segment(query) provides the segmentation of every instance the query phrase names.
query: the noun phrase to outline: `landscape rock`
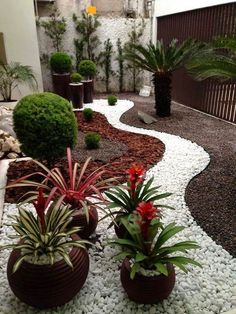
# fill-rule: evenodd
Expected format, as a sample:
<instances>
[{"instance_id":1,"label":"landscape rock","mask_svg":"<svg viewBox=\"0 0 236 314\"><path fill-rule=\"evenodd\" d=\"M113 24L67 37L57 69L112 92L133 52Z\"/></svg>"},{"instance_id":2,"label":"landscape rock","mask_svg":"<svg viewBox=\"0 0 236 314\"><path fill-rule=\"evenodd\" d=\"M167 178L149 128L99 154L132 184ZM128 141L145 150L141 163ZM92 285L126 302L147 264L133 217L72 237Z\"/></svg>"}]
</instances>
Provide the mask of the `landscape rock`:
<instances>
[{"instance_id":1,"label":"landscape rock","mask_svg":"<svg viewBox=\"0 0 236 314\"><path fill-rule=\"evenodd\" d=\"M14 137L16 137L16 135L13 129L13 110L9 108L2 106L0 106L0 129L3 131L8 133Z\"/></svg>"},{"instance_id":2,"label":"landscape rock","mask_svg":"<svg viewBox=\"0 0 236 314\"><path fill-rule=\"evenodd\" d=\"M138 115L139 119L145 123L146 124L151 124L158 121L156 120L158 119L156 119L149 115L141 111L138 111Z\"/></svg>"},{"instance_id":3,"label":"landscape rock","mask_svg":"<svg viewBox=\"0 0 236 314\"><path fill-rule=\"evenodd\" d=\"M14 159L20 157L22 157L22 154L20 149L20 145L19 141L12 136L8 133L3 131L4 130L0 130L0 159L7 158Z\"/></svg>"}]
</instances>

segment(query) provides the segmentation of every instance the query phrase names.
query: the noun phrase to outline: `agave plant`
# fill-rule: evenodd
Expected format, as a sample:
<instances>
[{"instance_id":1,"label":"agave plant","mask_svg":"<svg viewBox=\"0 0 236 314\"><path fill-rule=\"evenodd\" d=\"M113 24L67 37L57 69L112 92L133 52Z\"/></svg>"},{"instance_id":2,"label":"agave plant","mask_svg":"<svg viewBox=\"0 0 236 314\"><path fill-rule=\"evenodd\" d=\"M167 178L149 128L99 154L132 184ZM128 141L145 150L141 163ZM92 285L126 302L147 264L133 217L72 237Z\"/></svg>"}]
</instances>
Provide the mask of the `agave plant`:
<instances>
[{"instance_id":1,"label":"agave plant","mask_svg":"<svg viewBox=\"0 0 236 314\"><path fill-rule=\"evenodd\" d=\"M208 78L217 78L221 80L236 79L236 37L218 37L211 42L204 45L188 62L186 66L189 72L196 80L200 81L204 80Z\"/></svg>"},{"instance_id":2,"label":"agave plant","mask_svg":"<svg viewBox=\"0 0 236 314\"><path fill-rule=\"evenodd\" d=\"M68 204L74 209L83 208L88 220L88 204L93 203L97 199L99 203L103 198L102 191L110 186L110 182L114 182L115 178L103 179L103 175L108 172L103 165L86 176L86 171L91 158L87 159L79 171L79 165L76 161L73 166L71 151L69 147L67 150L68 176L64 176L59 168L48 169L47 167L38 161L34 160L34 162L43 170L40 172L36 172L20 178L9 184L6 188L20 187L24 186L33 188L35 189L42 188L49 192L52 199L60 198L61 203ZM28 197L23 202L29 202L34 200L37 195L38 191L31 191L26 193L24 197ZM42 177L42 182L37 182L28 180L35 175ZM92 195L93 200L89 199Z\"/></svg>"},{"instance_id":3,"label":"agave plant","mask_svg":"<svg viewBox=\"0 0 236 314\"><path fill-rule=\"evenodd\" d=\"M0 61L0 93L3 98L4 101L8 102L12 101L12 94L13 90L17 88L19 84L27 84L31 89L35 89L37 86L37 82L32 69L31 67L26 65L22 65L18 62L12 62L8 64L4 64L4 63Z\"/></svg>"},{"instance_id":4,"label":"agave plant","mask_svg":"<svg viewBox=\"0 0 236 314\"><path fill-rule=\"evenodd\" d=\"M199 247L195 241L182 241L170 245L167 241L173 238L178 233L182 231L185 227L177 226L174 222L164 226L160 218L161 218L160 214L150 202L142 202L137 208L135 212L126 217L121 217L121 222L128 232L129 237L124 239L114 239L107 241L111 245L117 245L121 247L122 251L116 255L116 258L121 259L128 258L131 262L131 267L130 278L134 279L136 273L142 273L142 271L155 271L161 274L168 275L167 264L170 263L175 265L185 272L189 271L185 268L187 264L192 264L201 267L199 263L190 258L182 255L191 249L197 249ZM178 252L182 253L181 255L175 254Z\"/></svg>"},{"instance_id":5,"label":"agave plant","mask_svg":"<svg viewBox=\"0 0 236 314\"><path fill-rule=\"evenodd\" d=\"M70 236L76 233L81 229L78 227L68 227L72 219L72 212L69 206L61 206L60 200L52 202L52 193L47 197L44 196L43 189L40 188L38 192L37 198L33 203L37 215L21 206L20 205L18 215L11 216L14 222L10 226L15 230L16 234L9 237L20 240L17 244L12 244L0 247L0 249L6 249L11 248L20 250L21 254L14 265L13 272L17 271L24 260L31 258L33 263L37 263L41 257L46 257L48 263L53 264L57 261L58 257L62 257L68 265L73 268L69 255L70 250L74 247L85 248L85 244L90 242L83 240L72 240Z\"/></svg>"},{"instance_id":6,"label":"agave plant","mask_svg":"<svg viewBox=\"0 0 236 314\"><path fill-rule=\"evenodd\" d=\"M151 43L145 47L141 45L132 45L129 51L126 53L125 58L132 61L134 63L139 67L154 74L152 80L154 84L155 90L155 102L156 114L161 117L169 116L171 112L170 108L171 104L171 92L172 72L184 65L189 58L196 49L198 45L191 39L185 40L183 43L179 44L177 39L173 39L167 46L164 45L163 40L158 40L155 46Z\"/></svg>"}]
</instances>

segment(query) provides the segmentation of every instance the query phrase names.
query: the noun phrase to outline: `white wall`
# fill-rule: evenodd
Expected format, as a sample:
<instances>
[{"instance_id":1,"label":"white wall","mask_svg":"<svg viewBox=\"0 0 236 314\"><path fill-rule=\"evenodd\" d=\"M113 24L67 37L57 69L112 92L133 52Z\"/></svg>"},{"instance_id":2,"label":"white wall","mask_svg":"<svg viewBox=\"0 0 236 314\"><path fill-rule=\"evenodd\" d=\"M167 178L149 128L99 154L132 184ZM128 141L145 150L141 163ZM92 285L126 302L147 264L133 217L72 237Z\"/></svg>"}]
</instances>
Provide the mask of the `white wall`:
<instances>
[{"instance_id":1,"label":"white wall","mask_svg":"<svg viewBox=\"0 0 236 314\"><path fill-rule=\"evenodd\" d=\"M37 78L39 91L43 91L42 79L37 36L34 12L33 0L0 0L0 30L4 35L5 46L7 59L8 62L12 61L19 62L23 65L28 65L32 67ZM22 87L19 91L15 91L14 97L18 99L27 94L32 93L27 87Z\"/></svg>"},{"instance_id":2,"label":"white wall","mask_svg":"<svg viewBox=\"0 0 236 314\"><path fill-rule=\"evenodd\" d=\"M234 2L233 0L229 1L230 0L154 0L155 2L155 11L154 16L158 17L186 11L212 6Z\"/></svg>"},{"instance_id":3,"label":"white wall","mask_svg":"<svg viewBox=\"0 0 236 314\"><path fill-rule=\"evenodd\" d=\"M97 32L99 39L102 43L101 45L97 47L97 55L103 48L103 42L109 38L113 44L114 52L112 60L112 68L114 72L118 72L118 63L116 60L117 55L117 51L116 42L119 37L124 44L128 39L128 34L131 30L133 23L133 19L128 19L120 17L113 18L103 17L99 17L100 24L102 25L98 27ZM73 56L75 53L74 48L73 39L78 37L78 36L75 30L74 24L71 18L66 18L67 24L67 31L64 37L63 44L63 49ZM38 34L41 54L45 53L49 54L53 52L53 50L50 39L46 36L43 29L39 27ZM47 90L52 90L51 77L50 71L44 64L43 69L43 76L44 88ZM151 28L150 19L145 19L146 27L145 25L144 33L142 39L143 44L150 42ZM125 83L125 87L127 90L131 90L131 78L129 74L126 70L124 79ZM118 77L114 75L111 81L111 89L114 91L118 91L119 86L118 81ZM101 92L105 91L105 85L98 78L95 87L97 91ZM144 84L150 84L150 76L146 72L141 77ZM138 18L140 19L136 19L136 25L140 23L142 19ZM46 20L49 19L45 17L40 20Z\"/></svg>"}]
</instances>

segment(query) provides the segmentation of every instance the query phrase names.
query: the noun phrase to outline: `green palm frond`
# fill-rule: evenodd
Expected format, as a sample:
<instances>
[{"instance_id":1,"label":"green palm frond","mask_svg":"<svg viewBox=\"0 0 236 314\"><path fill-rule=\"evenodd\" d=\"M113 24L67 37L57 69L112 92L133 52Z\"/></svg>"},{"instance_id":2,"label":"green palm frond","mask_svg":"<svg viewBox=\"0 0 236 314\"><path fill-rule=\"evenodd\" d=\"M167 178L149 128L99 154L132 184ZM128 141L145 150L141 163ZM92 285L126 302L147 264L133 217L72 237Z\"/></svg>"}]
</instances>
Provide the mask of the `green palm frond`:
<instances>
[{"instance_id":1,"label":"green palm frond","mask_svg":"<svg viewBox=\"0 0 236 314\"><path fill-rule=\"evenodd\" d=\"M200 81L204 80L208 78L217 78L221 80L236 79L236 37L220 37L213 39L212 43L205 44L189 61L186 66L188 71L196 80Z\"/></svg>"},{"instance_id":2,"label":"green palm frond","mask_svg":"<svg viewBox=\"0 0 236 314\"><path fill-rule=\"evenodd\" d=\"M183 43L179 44L177 39L173 39L168 46L164 45L163 40L158 40L156 45L150 43L145 47L141 45L131 45L129 49L125 54L125 58L135 63L139 67L150 72L155 73L166 73L171 72L183 65L186 61L196 49L198 45L194 40L190 39L185 40Z\"/></svg>"}]
</instances>

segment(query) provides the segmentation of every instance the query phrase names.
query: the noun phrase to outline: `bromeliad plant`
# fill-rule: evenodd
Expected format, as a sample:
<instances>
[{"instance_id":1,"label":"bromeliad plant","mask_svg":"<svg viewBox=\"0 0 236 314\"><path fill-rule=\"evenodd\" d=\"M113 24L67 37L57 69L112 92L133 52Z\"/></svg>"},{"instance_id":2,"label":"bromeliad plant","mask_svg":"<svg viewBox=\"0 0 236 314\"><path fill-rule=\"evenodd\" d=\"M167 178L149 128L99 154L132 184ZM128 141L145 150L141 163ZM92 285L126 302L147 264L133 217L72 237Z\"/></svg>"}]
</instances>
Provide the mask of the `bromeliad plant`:
<instances>
[{"instance_id":1,"label":"bromeliad plant","mask_svg":"<svg viewBox=\"0 0 236 314\"><path fill-rule=\"evenodd\" d=\"M100 202L103 198L102 191L110 186L110 182L114 182L114 178L103 179L103 175L108 172L103 165L86 176L87 168L91 158L87 159L81 168L76 161L73 166L71 151L68 147L67 152L68 174L64 175L59 168L48 169L45 165L35 160L34 161L43 171L33 173L18 179L7 186L7 188L27 186L35 189L43 188L50 193L52 199L59 198L61 203L70 204L72 209L83 209L87 217L87 221L89 218L88 213L90 204L93 205L96 199ZM24 195L28 198L23 202L29 202L34 200L37 195L37 191L30 191ZM37 182L28 180L35 175L42 177L42 182ZM93 201L89 200L92 195L93 197Z\"/></svg>"},{"instance_id":2,"label":"bromeliad plant","mask_svg":"<svg viewBox=\"0 0 236 314\"><path fill-rule=\"evenodd\" d=\"M185 227L177 226L174 222L164 226L161 220L160 210L155 207L151 201L139 203L135 211L127 217L122 217L120 221L127 231L129 235L129 239L113 239L109 241L109 245L119 245L123 251L115 256L120 259L129 258L131 269L129 278L134 279L136 273L142 273L146 271L152 271L168 276L168 272L167 265L170 263L175 265L185 272L188 271L185 265L190 264L201 267L199 263L190 258L186 257L183 253L187 253L188 250L200 248L195 241L183 241L173 244L169 244L168 241L174 237L178 233L182 231ZM179 252L182 254L175 254Z\"/></svg>"},{"instance_id":3,"label":"bromeliad plant","mask_svg":"<svg viewBox=\"0 0 236 314\"><path fill-rule=\"evenodd\" d=\"M127 216L135 211L138 205L142 202L156 202L171 195L171 193L159 193L158 188L159 190L160 186L152 186L155 177L150 178L147 182L144 182L145 172L144 168L140 165L134 165L125 172L128 174L127 185L122 185L122 187L117 186L104 193L107 197L106 208L108 209L108 213L103 217L105 218L111 216L113 220L112 224L115 223L119 224L120 219ZM172 208L172 207L165 205L160 204L156 204L155 208L161 207Z\"/></svg>"},{"instance_id":4,"label":"bromeliad plant","mask_svg":"<svg viewBox=\"0 0 236 314\"><path fill-rule=\"evenodd\" d=\"M15 230L16 234L9 237L20 240L18 243L4 246L0 248L1 249L11 248L20 250L21 254L15 263L13 268L13 272L17 271L24 260L32 259L32 263L38 263L42 257L46 258L46 262L52 265L61 257L69 266L74 268L69 256L70 250L74 247L85 248L85 244L90 242L82 240L74 240L70 237L79 231L80 227L68 227L72 219L72 212L69 206L61 206L61 202L60 199L52 202L53 196L53 192L50 193L48 197L45 196L42 188L40 188L38 192L37 198L33 203L37 215L21 206L19 208L19 214L10 217L15 221L10 225Z\"/></svg>"}]
</instances>

